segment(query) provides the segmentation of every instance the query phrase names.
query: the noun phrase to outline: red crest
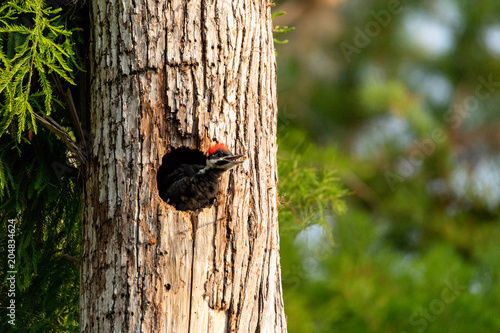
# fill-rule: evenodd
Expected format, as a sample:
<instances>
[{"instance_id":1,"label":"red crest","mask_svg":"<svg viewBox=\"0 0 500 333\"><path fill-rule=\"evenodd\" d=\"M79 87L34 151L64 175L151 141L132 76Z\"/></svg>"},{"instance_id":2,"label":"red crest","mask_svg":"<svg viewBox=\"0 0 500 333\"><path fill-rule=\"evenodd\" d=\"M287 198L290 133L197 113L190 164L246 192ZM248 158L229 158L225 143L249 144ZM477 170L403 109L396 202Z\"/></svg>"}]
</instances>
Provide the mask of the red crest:
<instances>
[{"instance_id":1,"label":"red crest","mask_svg":"<svg viewBox=\"0 0 500 333\"><path fill-rule=\"evenodd\" d=\"M229 150L227 146L224 144L218 143L211 146L208 151L208 156L212 155L213 154L219 150L221 149L225 151Z\"/></svg>"}]
</instances>

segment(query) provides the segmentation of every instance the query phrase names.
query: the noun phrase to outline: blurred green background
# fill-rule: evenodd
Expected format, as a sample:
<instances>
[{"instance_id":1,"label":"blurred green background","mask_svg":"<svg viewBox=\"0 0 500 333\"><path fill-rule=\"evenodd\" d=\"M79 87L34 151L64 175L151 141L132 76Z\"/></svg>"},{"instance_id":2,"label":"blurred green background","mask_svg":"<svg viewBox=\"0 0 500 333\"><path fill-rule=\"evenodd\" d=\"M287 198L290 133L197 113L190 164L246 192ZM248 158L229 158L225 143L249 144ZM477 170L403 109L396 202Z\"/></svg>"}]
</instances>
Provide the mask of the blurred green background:
<instances>
[{"instance_id":1,"label":"blurred green background","mask_svg":"<svg viewBox=\"0 0 500 333\"><path fill-rule=\"evenodd\" d=\"M278 2L274 12L287 12L274 20L274 25L295 27L294 31L276 35L277 39L290 41L277 47L279 107L279 164L282 205L280 213L281 257L285 307L290 332L500 332L500 299L499 282L500 260L500 219L498 215L500 200L500 2L492 0L470 2L457 0L420 1L291 0Z\"/></svg>"}]
</instances>

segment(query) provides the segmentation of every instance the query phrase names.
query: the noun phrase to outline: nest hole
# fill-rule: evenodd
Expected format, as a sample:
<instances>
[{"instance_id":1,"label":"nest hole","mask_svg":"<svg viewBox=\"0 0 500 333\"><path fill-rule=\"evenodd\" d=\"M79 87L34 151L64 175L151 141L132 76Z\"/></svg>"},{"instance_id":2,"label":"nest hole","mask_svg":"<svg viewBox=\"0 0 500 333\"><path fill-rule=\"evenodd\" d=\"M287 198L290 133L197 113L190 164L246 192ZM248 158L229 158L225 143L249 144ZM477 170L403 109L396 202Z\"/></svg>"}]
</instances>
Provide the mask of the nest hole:
<instances>
[{"instance_id":1,"label":"nest hole","mask_svg":"<svg viewBox=\"0 0 500 333\"><path fill-rule=\"evenodd\" d=\"M182 165L185 164L195 164L206 165L206 157L204 153L199 150L195 149L183 148L176 148L171 151L163 156L161 165L158 170L157 175L157 183L158 187L159 195L163 201L169 203L169 198L164 195L169 185L167 181L168 176Z\"/></svg>"}]
</instances>

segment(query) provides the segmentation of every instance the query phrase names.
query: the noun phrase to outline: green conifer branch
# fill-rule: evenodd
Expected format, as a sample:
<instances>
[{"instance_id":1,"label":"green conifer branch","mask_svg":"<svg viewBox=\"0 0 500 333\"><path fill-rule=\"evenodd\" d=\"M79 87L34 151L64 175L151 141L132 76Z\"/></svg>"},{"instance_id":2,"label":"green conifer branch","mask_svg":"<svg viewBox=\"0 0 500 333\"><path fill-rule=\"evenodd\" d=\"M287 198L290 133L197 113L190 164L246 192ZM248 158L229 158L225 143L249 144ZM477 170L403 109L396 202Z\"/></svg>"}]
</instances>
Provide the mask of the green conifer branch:
<instances>
[{"instance_id":1,"label":"green conifer branch","mask_svg":"<svg viewBox=\"0 0 500 333\"><path fill-rule=\"evenodd\" d=\"M50 115L53 110L54 94L48 75L55 75L74 85L72 65L77 64L74 55L73 44L69 39L73 33L58 24L60 18L58 14L62 9L44 8L44 0L25 1L20 4L11 0L0 8L0 34L9 36L8 43L4 43L0 39L0 94L4 97L5 103L0 110L3 116L0 122L0 136L4 133L14 121L15 138L20 142L22 133L30 127L36 135L37 129L37 120L54 132L67 144L70 150L76 150L68 133L63 134L64 129L54 121L41 120L40 114ZM34 23L32 27L23 26L18 24L20 15L34 14ZM37 85L33 80L34 76L38 78ZM76 156L84 156L80 150ZM70 103L70 113L74 112Z\"/></svg>"}]
</instances>

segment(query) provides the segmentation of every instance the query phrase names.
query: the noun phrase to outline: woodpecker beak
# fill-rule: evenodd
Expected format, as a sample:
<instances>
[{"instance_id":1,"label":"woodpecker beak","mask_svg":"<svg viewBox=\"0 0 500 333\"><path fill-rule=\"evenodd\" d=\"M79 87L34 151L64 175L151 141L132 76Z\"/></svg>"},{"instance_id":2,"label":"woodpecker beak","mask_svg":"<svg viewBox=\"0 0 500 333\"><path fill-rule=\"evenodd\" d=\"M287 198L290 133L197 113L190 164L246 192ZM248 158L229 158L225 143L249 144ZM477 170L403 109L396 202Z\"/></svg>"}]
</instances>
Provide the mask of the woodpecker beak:
<instances>
[{"instance_id":1,"label":"woodpecker beak","mask_svg":"<svg viewBox=\"0 0 500 333\"><path fill-rule=\"evenodd\" d=\"M230 156L227 156L222 159L225 160L229 162L229 163L238 164L242 163L244 161L242 160L238 160L238 159L243 157L246 155L234 155Z\"/></svg>"},{"instance_id":2,"label":"woodpecker beak","mask_svg":"<svg viewBox=\"0 0 500 333\"><path fill-rule=\"evenodd\" d=\"M216 167L223 169L228 170L243 162L243 160L237 160L239 159L245 156L246 155L228 155L230 156L226 156L222 157L215 162Z\"/></svg>"}]
</instances>

